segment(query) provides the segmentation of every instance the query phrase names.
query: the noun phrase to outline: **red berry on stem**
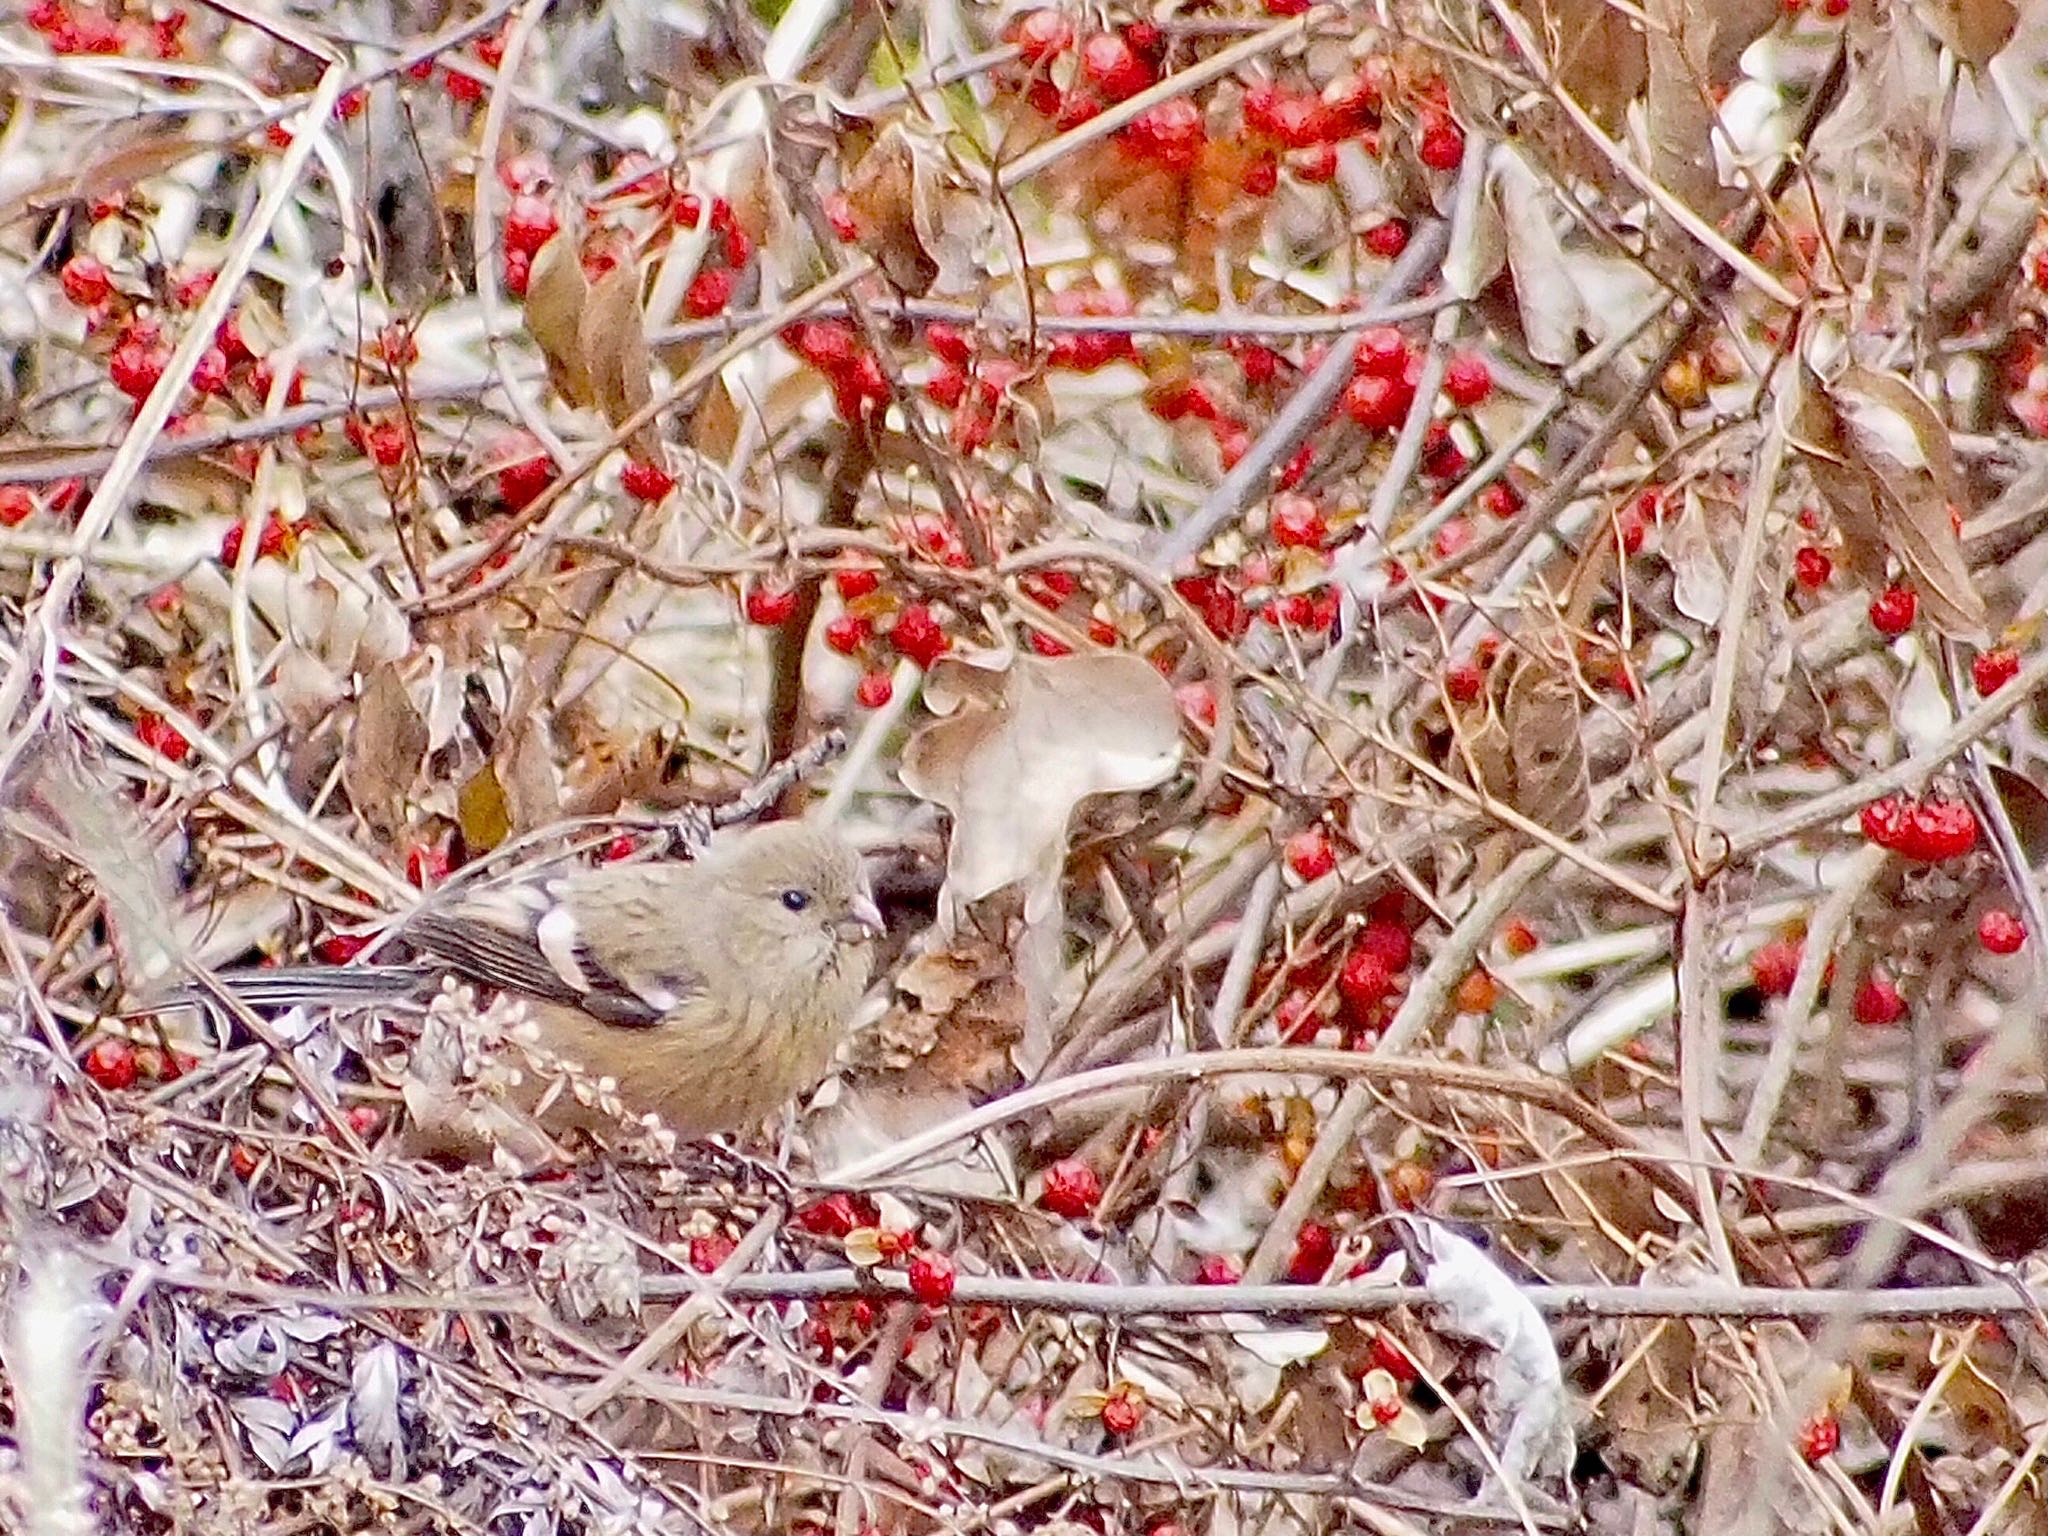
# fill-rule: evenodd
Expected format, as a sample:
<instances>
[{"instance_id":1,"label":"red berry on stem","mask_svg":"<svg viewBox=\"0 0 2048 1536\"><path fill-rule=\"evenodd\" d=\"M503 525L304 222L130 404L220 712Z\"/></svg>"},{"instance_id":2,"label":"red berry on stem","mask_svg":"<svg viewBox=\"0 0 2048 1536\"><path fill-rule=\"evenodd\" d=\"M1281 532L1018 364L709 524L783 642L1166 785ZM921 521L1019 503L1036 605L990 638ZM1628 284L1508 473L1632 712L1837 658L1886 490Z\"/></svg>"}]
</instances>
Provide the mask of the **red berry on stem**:
<instances>
[{"instance_id":1,"label":"red berry on stem","mask_svg":"<svg viewBox=\"0 0 2048 1536\"><path fill-rule=\"evenodd\" d=\"M1285 856L1289 869L1303 882L1311 882L1332 873L1336 866L1336 854L1321 827L1311 827L1295 834L1285 844Z\"/></svg>"},{"instance_id":2,"label":"red berry on stem","mask_svg":"<svg viewBox=\"0 0 2048 1536\"><path fill-rule=\"evenodd\" d=\"M823 638L829 648L842 655L852 655L861 649L871 635L872 622L864 616L845 614L833 619L824 627Z\"/></svg>"},{"instance_id":3,"label":"red berry on stem","mask_svg":"<svg viewBox=\"0 0 2048 1536\"><path fill-rule=\"evenodd\" d=\"M1917 597L1911 588L1903 585L1893 585L1884 589L1869 605L1869 620L1879 633L1889 638L1895 638L1907 632L1913 625L1917 610Z\"/></svg>"},{"instance_id":4,"label":"red berry on stem","mask_svg":"<svg viewBox=\"0 0 2048 1536\"><path fill-rule=\"evenodd\" d=\"M559 222L548 200L538 195L524 194L513 199L507 214L504 230L504 246L507 251L532 259L559 229Z\"/></svg>"},{"instance_id":5,"label":"red berry on stem","mask_svg":"<svg viewBox=\"0 0 2048 1536\"><path fill-rule=\"evenodd\" d=\"M1794 576L1799 585L1808 590L1817 590L1826 585L1832 574L1832 561L1826 553L1812 545L1801 545L1794 554Z\"/></svg>"},{"instance_id":6,"label":"red berry on stem","mask_svg":"<svg viewBox=\"0 0 2048 1536\"><path fill-rule=\"evenodd\" d=\"M1037 65L1056 57L1073 46L1076 35L1074 27L1065 15L1053 9L1041 9L1024 14L1015 25L1013 39L1023 60L1028 64Z\"/></svg>"},{"instance_id":7,"label":"red berry on stem","mask_svg":"<svg viewBox=\"0 0 2048 1536\"><path fill-rule=\"evenodd\" d=\"M1339 974L1338 989L1343 1002L1355 1015L1365 1015L1386 1002L1395 990L1395 971L1382 957L1361 946L1353 949Z\"/></svg>"},{"instance_id":8,"label":"red berry on stem","mask_svg":"<svg viewBox=\"0 0 2048 1536\"><path fill-rule=\"evenodd\" d=\"M722 313L730 304L736 288L736 273L729 268L700 270L685 293L683 309L692 318L704 319Z\"/></svg>"},{"instance_id":9,"label":"red berry on stem","mask_svg":"<svg viewBox=\"0 0 2048 1536\"><path fill-rule=\"evenodd\" d=\"M840 568L834 575L835 586L842 599L851 602L875 592L880 586L881 574L875 567L857 566Z\"/></svg>"},{"instance_id":10,"label":"red berry on stem","mask_svg":"<svg viewBox=\"0 0 2048 1536\"><path fill-rule=\"evenodd\" d=\"M1839 1447L1840 1435L1839 1422L1833 1413L1824 1411L1806 1422L1800 1430L1799 1444L1802 1458L1810 1464L1817 1463L1831 1455Z\"/></svg>"},{"instance_id":11,"label":"red berry on stem","mask_svg":"<svg viewBox=\"0 0 2048 1536\"><path fill-rule=\"evenodd\" d=\"M1203 1256L1198 1266L1194 1278L1194 1283L1202 1285L1232 1285L1240 1283L1243 1270L1236 1260L1220 1253Z\"/></svg>"},{"instance_id":12,"label":"red berry on stem","mask_svg":"<svg viewBox=\"0 0 2048 1536\"><path fill-rule=\"evenodd\" d=\"M1896 985L1880 971L1873 970L1858 988L1853 998L1852 1013L1856 1022L1868 1025L1890 1025L1905 1017L1907 1006Z\"/></svg>"},{"instance_id":13,"label":"red berry on stem","mask_svg":"<svg viewBox=\"0 0 2048 1536\"><path fill-rule=\"evenodd\" d=\"M860 706L869 709L878 709L888 704L893 696L893 679L888 671L874 671L862 675L856 686L856 699Z\"/></svg>"},{"instance_id":14,"label":"red berry on stem","mask_svg":"<svg viewBox=\"0 0 2048 1536\"><path fill-rule=\"evenodd\" d=\"M521 434L500 445L500 454L506 458L497 471L496 481L499 498L510 511L523 510L544 491L553 478L553 463L534 441Z\"/></svg>"},{"instance_id":15,"label":"red berry on stem","mask_svg":"<svg viewBox=\"0 0 2048 1536\"><path fill-rule=\"evenodd\" d=\"M1417 147L1418 155L1424 165L1440 171L1456 170L1463 156L1465 143L1463 131L1451 117L1439 111L1424 113Z\"/></svg>"},{"instance_id":16,"label":"red berry on stem","mask_svg":"<svg viewBox=\"0 0 2048 1536\"><path fill-rule=\"evenodd\" d=\"M2017 651L2009 647L1998 647L1979 653L1972 661L1972 677L1976 691L1982 696L1989 696L2010 681L2019 672L2020 660Z\"/></svg>"},{"instance_id":17,"label":"red berry on stem","mask_svg":"<svg viewBox=\"0 0 2048 1536\"><path fill-rule=\"evenodd\" d=\"M1387 260L1395 259L1405 251L1410 235L1409 226L1404 219L1392 218L1371 226L1364 232L1363 239L1367 251L1373 256Z\"/></svg>"},{"instance_id":18,"label":"red berry on stem","mask_svg":"<svg viewBox=\"0 0 2048 1536\"><path fill-rule=\"evenodd\" d=\"M1046 1170L1038 1202L1045 1210L1075 1220L1092 1214L1100 1200L1102 1191L1099 1178L1092 1166L1079 1158L1066 1158L1054 1163Z\"/></svg>"},{"instance_id":19,"label":"red berry on stem","mask_svg":"<svg viewBox=\"0 0 2048 1536\"><path fill-rule=\"evenodd\" d=\"M631 497L643 502L660 502L674 489L675 479L661 465L630 458L621 470L621 486Z\"/></svg>"},{"instance_id":20,"label":"red berry on stem","mask_svg":"<svg viewBox=\"0 0 2048 1536\"><path fill-rule=\"evenodd\" d=\"M1335 1237L1330 1228L1321 1222L1311 1220L1303 1223L1298 1232L1286 1275L1288 1281L1298 1284L1315 1284L1322 1279L1335 1257L1336 1247Z\"/></svg>"},{"instance_id":21,"label":"red berry on stem","mask_svg":"<svg viewBox=\"0 0 2048 1536\"><path fill-rule=\"evenodd\" d=\"M2026 931L2023 921L2010 911L1994 908L1983 912L1978 923L1978 938L1982 947L1991 954L2005 956L2018 952L2025 945Z\"/></svg>"},{"instance_id":22,"label":"red berry on stem","mask_svg":"<svg viewBox=\"0 0 2048 1536\"><path fill-rule=\"evenodd\" d=\"M915 1298L929 1306L943 1306L953 1297L956 1281L955 1264L949 1256L932 1250L921 1250L912 1256L907 1271L910 1290Z\"/></svg>"},{"instance_id":23,"label":"red berry on stem","mask_svg":"<svg viewBox=\"0 0 2048 1536\"><path fill-rule=\"evenodd\" d=\"M1112 1436L1121 1439L1136 1433L1143 1421L1144 1399L1128 1386L1121 1386L1109 1394L1101 1409L1101 1420L1104 1430Z\"/></svg>"},{"instance_id":24,"label":"red berry on stem","mask_svg":"<svg viewBox=\"0 0 2048 1536\"><path fill-rule=\"evenodd\" d=\"M745 601L745 614L750 623L766 627L780 626L793 616L798 604L798 592L793 588L758 586L749 589Z\"/></svg>"},{"instance_id":25,"label":"red berry on stem","mask_svg":"<svg viewBox=\"0 0 2048 1536\"><path fill-rule=\"evenodd\" d=\"M84 1061L84 1070L95 1084L104 1090L117 1091L132 1087L139 1077L135 1050L129 1042L115 1038L106 1038L97 1042L88 1052Z\"/></svg>"},{"instance_id":26,"label":"red berry on stem","mask_svg":"<svg viewBox=\"0 0 2048 1536\"><path fill-rule=\"evenodd\" d=\"M1491 370L1484 358L1472 353L1460 353L1450 359L1444 378L1444 393L1458 407L1468 409L1486 399L1492 388Z\"/></svg>"},{"instance_id":27,"label":"red berry on stem","mask_svg":"<svg viewBox=\"0 0 2048 1536\"><path fill-rule=\"evenodd\" d=\"M1276 544L1284 548L1321 548L1328 536L1328 525L1317 503L1311 498L1295 493L1281 493L1273 498L1269 511L1269 529Z\"/></svg>"},{"instance_id":28,"label":"red berry on stem","mask_svg":"<svg viewBox=\"0 0 2048 1536\"><path fill-rule=\"evenodd\" d=\"M160 714L153 710L144 710L138 715L136 727L137 738L142 744L172 763L180 763L189 755L190 745L186 738Z\"/></svg>"},{"instance_id":29,"label":"red berry on stem","mask_svg":"<svg viewBox=\"0 0 2048 1536\"><path fill-rule=\"evenodd\" d=\"M37 510L34 496L25 486L15 485L0 486L0 526L15 527L27 520Z\"/></svg>"},{"instance_id":30,"label":"red berry on stem","mask_svg":"<svg viewBox=\"0 0 2048 1536\"><path fill-rule=\"evenodd\" d=\"M88 254L80 253L70 258L59 271L60 285L67 299L79 308L88 308L106 301L113 292L111 278L107 268L99 259Z\"/></svg>"},{"instance_id":31,"label":"red berry on stem","mask_svg":"<svg viewBox=\"0 0 2048 1536\"><path fill-rule=\"evenodd\" d=\"M1114 31L1092 35L1082 46L1080 57L1080 75L1110 101L1121 101L1152 85L1152 71L1124 37Z\"/></svg>"},{"instance_id":32,"label":"red berry on stem","mask_svg":"<svg viewBox=\"0 0 2048 1536\"><path fill-rule=\"evenodd\" d=\"M948 648L948 638L929 606L923 603L913 603L906 606L898 615L889 635L890 642L897 652L921 667L929 668Z\"/></svg>"}]
</instances>

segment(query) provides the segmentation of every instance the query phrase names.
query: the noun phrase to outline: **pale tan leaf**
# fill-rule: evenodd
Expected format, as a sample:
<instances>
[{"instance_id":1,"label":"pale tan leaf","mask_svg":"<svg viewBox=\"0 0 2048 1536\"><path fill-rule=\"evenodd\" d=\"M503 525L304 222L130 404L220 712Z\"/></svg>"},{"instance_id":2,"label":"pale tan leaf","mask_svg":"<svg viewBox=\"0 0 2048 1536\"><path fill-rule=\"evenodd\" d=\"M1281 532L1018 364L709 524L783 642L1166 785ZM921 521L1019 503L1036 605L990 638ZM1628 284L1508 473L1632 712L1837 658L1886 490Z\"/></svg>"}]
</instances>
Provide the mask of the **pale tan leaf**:
<instances>
[{"instance_id":1,"label":"pale tan leaf","mask_svg":"<svg viewBox=\"0 0 2048 1536\"><path fill-rule=\"evenodd\" d=\"M912 792L951 811L954 823L949 844L947 886L951 899L964 906L1018 882L1028 882L1028 893L1050 899L1066 857L1069 820L1079 803L1090 796L1147 789L1170 777L1181 757L1180 717L1170 687L1150 664L1127 654L1056 658L1014 657L998 671L989 661L947 657L932 668L927 695L935 711L949 716L922 727L904 748L901 779Z\"/></svg>"},{"instance_id":2,"label":"pale tan leaf","mask_svg":"<svg viewBox=\"0 0 2048 1536\"><path fill-rule=\"evenodd\" d=\"M1612 132L1619 127L1628 106L1645 84L1647 69L1644 36L1625 8L1603 0L1526 0L1518 7L1534 23L1538 34L1550 46L1559 84L1605 128Z\"/></svg>"},{"instance_id":3,"label":"pale tan leaf","mask_svg":"<svg viewBox=\"0 0 2048 1536\"><path fill-rule=\"evenodd\" d=\"M1653 173L1658 181L1711 223L1719 220L1735 192L1719 181L1711 139L1717 116L1709 93L1711 84L1709 72L1717 21L1708 10L1686 0L1648 0L1644 11L1649 24L1647 48L1648 76L1644 121Z\"/></svg>"},{"instance_id":4,"label":"pale tan leaf","mask_svg":"<svg viewBox=\"0 0 2048 1536\"><path fill-rule=\"evenodd\" d=\"M622 261L591 286L580 322L580 349L597 407L616 428L652 401L651 363L640 305L638 272L631 264ZM651 422L637 429L627 445L632 454L645 462L662 462L661 442Z\"/></svg>"},{"instance_id":5,"label":"pale tan leaf","mask_svg":"<svg viewBox=\"0 0 2048 1536\"><path fill-rule=\"evenodd\" d=\"M1676 513L1667 521L1661 545L1662 554L1672 568L1674 577L1673 601L1680 613L1699 623L1711 626L1719 623L1728 596L1728 576L1721 563L1699 494L1695 486L1687 485Z\"/></svg>"},{"instance_id":6,"label":"pale tan leaf","mask_svg":"<svg viewBox=\"0 0 2048 1536\"><path fill-rule=\"evenodd\" d=\"M368 671L343 759L343 782L358 813L389 838L405 825L407 802L416 783L429 745L428 729L396 665L387 662Z\"/></svg>"},{"instance_id":7,"label":"pale tan leaf","mask_svg":"<svg viewBox=\"0 0 2048 1536\"><path fill-rule=\"evenodd\" d=\"M1447 291L1461 299L1473 300L1500 275L1507 262L1508 235L1495 205L1494 187L1498 179L1498 153L1489 170L1489 185L1474 207L1472 218L1455 222L1441 271Z\"/></svg>"},{"instance_id":8,"label":"pale tan leaf","mask_svg":"<svg viewBox=\"0 0 2048 1536\"><path fill-rule=\"evenodd\" d=\"M912 297L927 294L940 274L940 264L926 246L919 230L916 155L908 134L900 123L891 123L881 131L871 147L848 174L843 189L853 212L863 248L873 256L891 283Z\"/></svg>"},{"instance_id":9,"label":"pale tan leaf","mask_svg":"<svg viewBox=\"0 0 2048 1536\"><path fill-rule=\"evenodd\" d=\"M576 407L593 408L599 404L583 353L582 322L590 291L571 235L560 230L545 243L532 262L524 303L528 329L544 356L552 384L565 401Z\"/></svg>"},{"instance_id":10,"label":"pale tan leaf","mask_svg":"<svg viewBox=\"0 0 2048 1536\"><path fill-rule=\"evenodd\" d=\"M1564 249L1553 228L1551 200L1545 183L1518 152L1503 149L1497 160L1497 188L1507 241L1507 260L1514 279L1515 295L1526 345L1537 360L1556 367L1570 363L1579 353L1579 333L1587 319L1580 290L1572 277Z\"/></svg>"},{"instance_id":11,"label":"pale tan leaf","mask_svg":"<svg viewBox=\"0 0 2048 1536\"><path fill-rule=\"evenodd\" d=\"M28 857L31 845L52 852L83 870L100 902L113 947L131 988L167 979L177 966L173 896L176 888L175 847L149 832L131 795L107 767L95 746L62 725L46 726L32 736L7 776L0 845L10 879L8 890L16 921L34 921L36 881L22 878L36 861Z\"/></svg>"},{"instance_id":12,"label":"pale tan leaf","mask_svg":"<svg viewBox=\"0 0 2048 1536\"><path fill-rule=\"evenodd\" d=\"M1963 63L1980 70L2002 51L2013 36L2020 16L2015 0L1921 0L1920 10L1934 30Z\"/></svg>"},{"instance_id":13,"label":"pale tan leaf","mask_svg":"<svg viewBox=\"0 0 2048 1536\"><path fill-rule=\"evenodd\" d=\"M1513 808L1554 831L1568 834L1582 827L1590 807L1590 779L1581 728L1581 698L1572 681L1529 653L1522 653L1507 687L1502 710L1514 771Z\"/></svg>"}]
</instances>

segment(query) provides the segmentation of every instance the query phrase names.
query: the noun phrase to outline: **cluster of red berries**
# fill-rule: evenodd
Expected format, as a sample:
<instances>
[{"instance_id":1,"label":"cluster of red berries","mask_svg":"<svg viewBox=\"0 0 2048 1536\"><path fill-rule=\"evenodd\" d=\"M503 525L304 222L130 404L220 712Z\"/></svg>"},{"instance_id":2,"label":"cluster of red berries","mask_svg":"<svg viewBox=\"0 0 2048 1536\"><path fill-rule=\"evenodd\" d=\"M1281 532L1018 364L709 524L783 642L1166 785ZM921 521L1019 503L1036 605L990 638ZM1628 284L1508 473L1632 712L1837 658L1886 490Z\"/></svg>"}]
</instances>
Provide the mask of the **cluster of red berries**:
<instances>
[{"instance_id":1,"label":"cluster of red berries","mask_svg":"<svg viewBox=\"0 0 2048 1536\"><path fill-rule=\"evenodd\" d=\"M185 58L188 50L183 35L190 18L183 8L174 8L158 19L115 15L97 5L75 4L68 0L29 0L24 16L29 26L47 40L53 53L60 55L105 55L169 61Z\"/></svg>"},{"instance_id":2,"label":"cluster of red berries","mask_svg":"<svg viewBox=\"0 0 2048 1536\"><path fill-rule=\"evenodd\" d=\"M824 375L832 387L836 409L842 420L858 424L887 405L891 395L890 384L877 359L851 327L834 321L800 321L783 333L783 340L800 358Z\"/></svg>"},{"instance_id":3,"label":"cluster of red berries","mask_svg":"<svg viewBox=\"0 0 2048 1536\"><path fill-rule=\"evenodd\" d=\"M1864 806L1859 816L1862 833L1867 840L1912 861L1939 862L1964 857L1976 847L1980 830L1976 813L1967 802L1931 796L1914 799L1890 794Z\"/></svg>"}]
</instances>

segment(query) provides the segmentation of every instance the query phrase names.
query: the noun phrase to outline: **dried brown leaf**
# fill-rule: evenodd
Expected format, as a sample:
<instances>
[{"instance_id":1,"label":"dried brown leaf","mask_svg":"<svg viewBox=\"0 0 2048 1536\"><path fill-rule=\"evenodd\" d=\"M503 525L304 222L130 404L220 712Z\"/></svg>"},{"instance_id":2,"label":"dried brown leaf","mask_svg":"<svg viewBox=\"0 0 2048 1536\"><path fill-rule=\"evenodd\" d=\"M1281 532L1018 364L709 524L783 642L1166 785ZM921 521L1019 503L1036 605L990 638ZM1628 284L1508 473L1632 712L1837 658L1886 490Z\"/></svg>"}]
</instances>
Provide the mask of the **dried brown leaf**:
<instances>
[{"instance_id":1,"label":"dried brown leaf","mask_svg":"<svg viewBox=\"0 0 2048 1536\"><path fill-rule=\"evenodd\" d=\"M1687 0L1649 0L1644 12L1650 24L1647 47L1648 76L1644 120L1653 173L1658 181L1711 223L1718 221L1736 193L1719 182L1711 139L1717 116L1710 94L1710 68L1717 23L1710 11ZM1678 242L1679 250L1695 251L1690 242Z\"/></svg>"},{"instance_id":2,"label":"dried brown leaf","mask_svg":"<svg viewBox=\"0 0 2048 1536\"><path fill-rule=\"evenodd\" d=\"M1866 582L1882 580L1880 549L1895 555L1914 587L1929 621L1951 637L1982 643L1988 635L1986 606L1963 556L1954 518L1962 509L1963 490L1947 428L1933 408L1899 375L1851 364L1828 384L1806 368L1797 429L1816 481L1835 512L1854 568Z\"/></svg>"},{"instance_id":3,"label":"dried brown leaf","mask_svg":"<svg viewBox=\"0 0 2048 1536\"><path fill-rule=\"evenodd\" d=\"M1648 73L1644 36L1625 9L1602 0L1527 0L1519 7L1550 46L1558 83L1610 133L1620 128L1628 106L1642 88Z\"/></svg>"},{"instance_id":4,"label":"dried brown leaf","mask_svg":"<svg viewBox=\"0 0 2048 1536\"><path fill-rule=\"evenodd\" d=\"M1523 653L1508 683L1501 714L1508 737L1515 781L1510 803L1526 817L1557 832L1568 834L1581 828L1590 808L1590 778L1581 729L1581 697L1571 679L1530 653Z\"/></svg>"},{"instance_id":5,"label":"dried brown leaf","mask_svg":"<svg viewBox=\"0 0 2048 1536\"><path fill-rule=\"evenodd\" d=\"M1920 10L1934 30L1963 63L1981 70L2012 40L2020 13L2014 0L1921 0Z\"/></svg>"},{"instance_id":6,"label":"dried brown leaf","mask_svg":"<svg viewBox=\"0 0 2048 1536\"><path fill-rule=\"evenodd\" d=\"M1526 344L1537 361L1563 367L1578 357L1580 332L1586 321L1584 300L1552 224L1552 200L1546 183L1520 154L1509 149L1500 154L1495 172L1502 222L1506 232L1508 264L1513 277L1516 302Z\"/></svg>"},{"instance_id":7,"label":"dried brown leaf","mask_svg":"<svg viewBox=\"0 0 2048 1536\"><path fill-rule=\"evenodd\" d=\"M545 243L532 262L524 305L528 329L543 354L552 384L565 401L576 407L595 408L599 403L583 352L582 321L591 294L572 236L560 230Z\"/></svg>"},{"instance_id":8,"label":"dried brown leaf","mask_svg":"<svg viewBox=\"0 0 2048 1536\"><path fill-rule=\"evenodd\" d=\"M885 127L847 176L844 191L855 217L862 244L894 285L915 298L927 294L940 274L940 264L925 244L918 213L917 158L907 133L898 122Z\"/></svg>"},{"instance_id":9,"label":"dried brown leaf","mask_svg":"<svg viewBox=\"0 0 2048 1536\"><path fill-rule=\"evenodd\" d=\"M579 326L579 345L597 407L616 428L652 401L651 363L640 305L638 271L623 260L591 286ZM647 462L661 462L661 442L651 422L635 431L627 445L633 455Z\"/></svg>"},{"instance_id":10,"label":"dried brown leaf","mask_svg":"<svg viewBox=\"0 0 2048 1536\"><path fill-rule=\"evenodd\" d=\"M1170 688L1156 670L1139 658L1120 654L1061 657L945 657L931 670L926 689L927 707L947 717L924 726L905 747L900 777L912 792L951 811L954 821L948 852L947 889L953 901L965 906L1018 882L1049 900L1066 856L1069 819L1080 802L1093 795L1146 789L1166 780L1181 756L1180 718Z\"/></svg>"},{"instance_id":11,"label":"dried brown leaf","mask_svg":"<svg viewBox=\"0 0 2048 1536\"><path fill-rule=\"evenodd\" d=\"M385 663L368 671L343 760L343 782L358 813L389 839L405 825L407 806L429 746L429 730L395 664Z\"/></svg>"},{"instance_id":12,"label":"dried brown leaf","mask_svg":"<svg viewBox=\"0 0 2048 1536\"><path fill-rule=\"evenodd\" d=\"M475 852L484 852L495 848L510 835L513 823L507 797L493 766L487 763L480 766L462 785L457 797L457 823L467 848Z\"/></svg>"}]
</instances>

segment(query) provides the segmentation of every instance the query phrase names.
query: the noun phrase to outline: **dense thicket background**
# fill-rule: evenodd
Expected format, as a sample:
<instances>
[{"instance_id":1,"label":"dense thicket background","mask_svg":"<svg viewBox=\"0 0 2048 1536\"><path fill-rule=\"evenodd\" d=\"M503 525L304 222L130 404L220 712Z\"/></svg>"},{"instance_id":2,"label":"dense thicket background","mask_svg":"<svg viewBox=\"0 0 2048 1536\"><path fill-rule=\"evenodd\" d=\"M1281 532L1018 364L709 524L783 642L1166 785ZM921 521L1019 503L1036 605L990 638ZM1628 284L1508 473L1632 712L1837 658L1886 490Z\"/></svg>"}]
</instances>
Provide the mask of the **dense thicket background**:
<instances>
[{"instance_id":1,"label":"dense thicket background","mask_svg":"<svg viewBox=\"0 0 2048 1536\"><path fill-rule=\"evenodd\" d=\"M1476 0L1015 8L962 2L28 3L0 23L0 952L12 997L0 1046L1 1496L10 1530L627 1532L2044 1531L2043 1078L2048 435L2048 26L2009 0ZM672 827L774 803L841 822L873 852L892 940L843 1071L789 1122L725 1151L627 1123L570 1163L413 1159L405 1126L495 1099L517 1073L603 1100L489 1000L450 992L425 1012L202 1017L147 1005L216 967L353 957L426 890L546 859L655 857Z\"/></svg>"}]
</instances>

